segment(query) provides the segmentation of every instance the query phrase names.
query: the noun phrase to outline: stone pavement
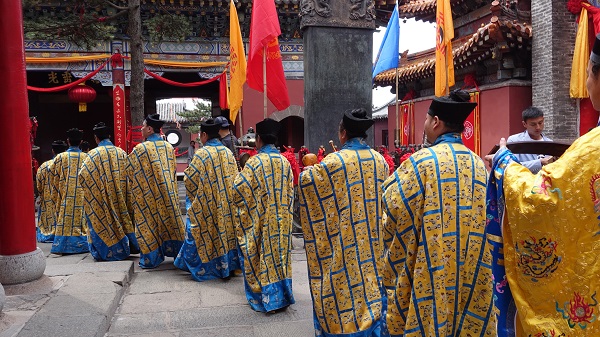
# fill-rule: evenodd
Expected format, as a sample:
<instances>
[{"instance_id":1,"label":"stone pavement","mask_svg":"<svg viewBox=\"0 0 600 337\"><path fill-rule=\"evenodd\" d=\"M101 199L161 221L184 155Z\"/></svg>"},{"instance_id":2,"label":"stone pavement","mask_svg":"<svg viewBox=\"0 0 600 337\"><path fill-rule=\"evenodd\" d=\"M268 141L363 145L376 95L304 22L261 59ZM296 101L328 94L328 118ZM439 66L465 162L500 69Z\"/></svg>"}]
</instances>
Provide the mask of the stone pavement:
<instances>
[{"instance_id":1,"label":"stone pavement","mask_svg":"<svg viewBox=\"0 0 600 337\"><path fill-rule=\"evenodd\" d=\"M311 300L308 284L306 261L302 238L293 238L293 289L296 303L284 311L272 314L254 312L247 303L244 291L243 276L233 277L229 281L213 280L200 283L192 280L189 274L174 267L172 258L168 258L158 269L143 270L137 266L139 258L135 255L124 261L114 262L95 262L89 254L81 254L60 256L49 253L51 244L38 244L47 257L47 265L44 276L39 280L25 284L4 286L7 301L0 316L0 337L58 336L65 337L105 336L109 337L126 336L182 337L195 336L223 336L266 337L275 336L298 337L314 336Z\"/></svg>"}]
</instances>

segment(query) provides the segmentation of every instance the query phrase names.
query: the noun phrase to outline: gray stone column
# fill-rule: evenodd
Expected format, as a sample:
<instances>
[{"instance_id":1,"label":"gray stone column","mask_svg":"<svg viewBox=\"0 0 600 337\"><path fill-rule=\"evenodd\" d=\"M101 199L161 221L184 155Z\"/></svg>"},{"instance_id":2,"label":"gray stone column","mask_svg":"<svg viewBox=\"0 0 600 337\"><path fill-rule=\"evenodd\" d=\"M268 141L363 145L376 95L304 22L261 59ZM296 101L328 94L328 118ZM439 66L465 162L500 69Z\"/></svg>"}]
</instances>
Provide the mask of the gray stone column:
<instances>
[{"instance_id":1,"label":"gray stone column","mask_svg":"<svg viewBox=\"0 0 600 337\"><path fill-rule=\"evenodd\" d=\"M304 141L310 151L316 153L320 145L324 145L329 153L332 149L328 143L330 139L339 147L338 133L339 123L345 110L356 108L364 108L372 115L372 72L374 17L374 6L372 0L363 0L352 3L348 0L332 0L327 2L316 0L302 0L301 25L303 30L304 58ZM370 130L369 143L373 144L372 130Z\"/></svg>"},{"instance_id":2,"label":"gray stone column","mask_svg":"<svg viewBox=\"0 0 600 337\"><path fill-rule=\"evenodd\" d=\"M1 314L5 301L5 292L2 285L0 283L0 314Z\"/></svg>"},{"instance_id":3,"label":"gray stone column","mask_svg":"<svg viewBox=\"0 0 600 337\"><path fill-rule=\"evenodd\" d=\"M569 98L569 85L572 60L577 27L575 21L576 17L566 9L567 0L552 1L548 0L531 1L533 37L532 61L532 96L533 105L543 110L545 114L545 133L555 141L571 141L579 137L579 112L577 108L576 100Z\"/></svg>"}]
</instances>

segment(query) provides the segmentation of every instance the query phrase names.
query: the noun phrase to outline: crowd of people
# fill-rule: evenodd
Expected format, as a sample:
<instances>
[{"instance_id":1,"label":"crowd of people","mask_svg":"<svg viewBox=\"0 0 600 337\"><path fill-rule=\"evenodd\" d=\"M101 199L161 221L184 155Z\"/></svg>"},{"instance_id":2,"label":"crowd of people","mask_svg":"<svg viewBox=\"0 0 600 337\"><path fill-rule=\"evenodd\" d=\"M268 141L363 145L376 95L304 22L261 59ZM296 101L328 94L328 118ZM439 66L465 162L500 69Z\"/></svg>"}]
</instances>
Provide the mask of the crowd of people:
<instances>
[{"instance_id":1,"label":"crowd of people","mask_svg":"<svg viewBox=\"0 0 600 337\"><path fill-rule=\"evenodd\" d=\"M517 156L508 151L503 137L498 152L487 157L493 170L489 174L483 159L468 149L461 140L464 122L475 107L466 92L458 90L432 100L424 125L426 147L411 154L393 172L383 155L366 144L367 131L374 124L364 108L344 112L337 130L341 147L318 162L303 166L298 179L298 192L316 336L599 336L600 326L595 311L600 266L596 264L600 213L600 173L594 163L600 151L597 127L576 141L560 158L541 155ZM146 140L127 154L110 143L110 130L101 122L92 129L98 146L85 154L80 151L81 130L69 130L66 143L58 140L51 145L56 157L40 166L36 183L43 200L39 214L38 241L53 242L52 252L65 254L89 251L96 260L119 260L139 251L141 268L155 268L169 255L177 267L190 273L194 280L226 279L239 273L243 275L246 295L252 310L275 313L293 304L291 249L294 185L291 164L275 146L281 125L268 118L256 124L256 152L239 168L233 144L221 119L209 119L201 124L200 139L203 146L195 151L185 172L187 222L182 221L177 190L173 147L159 136L162 123L156 115L147 116L141 132ZM534 107L523 111L524 132L508 140L550 140L542 134L543 114ZM600 109L600 37L596 38L588 71L587 87L595 108Z\"/></svg>"}]
</instances>

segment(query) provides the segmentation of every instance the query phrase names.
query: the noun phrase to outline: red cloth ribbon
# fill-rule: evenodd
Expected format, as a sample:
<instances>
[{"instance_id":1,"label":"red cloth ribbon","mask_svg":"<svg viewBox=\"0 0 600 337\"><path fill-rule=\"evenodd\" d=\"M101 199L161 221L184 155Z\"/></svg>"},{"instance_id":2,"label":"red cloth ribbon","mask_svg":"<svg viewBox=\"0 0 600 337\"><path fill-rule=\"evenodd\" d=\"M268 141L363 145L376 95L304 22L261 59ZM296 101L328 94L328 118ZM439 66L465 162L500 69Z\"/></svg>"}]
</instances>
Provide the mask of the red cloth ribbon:
<instances>
[{"instance_id":1,"label":"red cloth ribbon","mask_svg":"<svg viewBox=\"0 0 600 337\"><path fill-rule=\"evenodd\" d=\"M71 83L56 87L50 88L42 88L30 86L27 86L27 89L30 90L40 92L56 92L66 90L71 88L79 84L88 80L94 76L102 69L107 65L108 61L106 61L99 67L97 69L86 76L78 80Z\"/></svg>"},{"instance_id":2,"label":"red cloth ribbon","mask_svg":"<svg viewBox=\"0 0 600 337\"><path fill-rule=\"evenodd\" d=\"M401 101L405 101L413 99L416 97L416 91L414 89L410 89L405 95L402 99Z\"/></svg>"},{"instance_id":3,"label":"red cloth ribbon","mask_svg":"<svg viewBox=\"0 0 600 337\"><path fill-rule=\"evenodd\" d=\"M148 70L148 69L144 68L144 72L155 79L167 84L180 87L192 87L199 86L210 83L217 80L221 77L221 74L215 76L207 80L198 82L187 83L183 83L170 80Z\"/></svg>"},{"instance_id":4,"label":"red cloth ribbon","mask_svg":"<svg viewBox=\"0 0 600 337\"><path fill-rule=\"evenodd\" d=\"M124 64L123 57L118 51L117 53L113 54L110 59L111 65L111 67L115 68L116 67L123 67L123 62Z\"/></svg>"},{"instance_id":5,"label":"red cloth ribbon","mask_svg":"<svg viewBox=\"0 0 600 337\"><path fill-rule=\"evenodd\" d=\"M475 75L471 73L472 74L469 74L465 75L464 80L464 86L460 89L475 88L478 92L479 90L476 80Z\"/></svg>"}]
</instances>

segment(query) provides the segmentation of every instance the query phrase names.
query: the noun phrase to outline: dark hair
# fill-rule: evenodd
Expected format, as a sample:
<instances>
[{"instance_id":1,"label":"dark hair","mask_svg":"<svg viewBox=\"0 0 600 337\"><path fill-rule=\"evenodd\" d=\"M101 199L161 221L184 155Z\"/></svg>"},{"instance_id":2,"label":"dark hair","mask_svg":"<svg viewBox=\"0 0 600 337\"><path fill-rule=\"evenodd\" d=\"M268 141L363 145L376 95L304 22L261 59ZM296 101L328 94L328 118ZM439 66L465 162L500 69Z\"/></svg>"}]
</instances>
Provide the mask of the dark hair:
<instances>
[{"instance_id":1,"label":"dark hair","mask_svg":"<svg viewBox=\"0 0 600 337\"><path fill-rule=\"evenodd\" d=\"M153 130L154 133L160 134L160 131L161 127L157 128L156 128L152 126L150 126ZM149 126L148 124L147 126Z\"/></svg>"},{"instance_id":2,"label":"dark hair","mask_svg":"<svg viewBox=\"0 0 600 337\"><path fill-rule=\"evenodd\" d=\"M277 140L277 136L269 134L263 134L265 135L258 134L263 144L267 145L268 144L275 144Z\"/></svg>"},{"instance_id":3,"label":"dark hair","mask_svg":"<svg viewBox=\"0 0 600 337\"><path fill-rule=\"evenodd\" d=\"M80 150L84 151L88 151L90 149L90 145L89 142L85 141L82 141L79 146Z\"/></svg>"},{"instance_id":4,"label":"dark hair","mask_svg":"<svg viewBox=\"0 0 600 337\"><path fill-rule=\"evenodd\" d=\"M76 137L67 137L68 143L69 141L69 146L79 146L82 141L82 138Z\"/></svg>"},{"instance_id":5,"label":"dark hair","mask_svg":"<svg viewBox=\"0 0 600 337\"><path fill-rule=\"evenodd\" d=\"M597 77L600 70L600 63L595 62L591 60L590 60L592 67L592 72L595 78L596 77Z\"/></svg>"},{"instance_id":6,"label":"dark hair","mask_svg":"<svg viewBox=\"0 0 600 337\"><path fill-rule=\"evenodd\" d=\"M358 134L359 133L354 133L347 129L346 128L342 119L339 124L339 132L346 131L346 135L347 139L358 138L366 139L367 137L366 133L362 133Z\"/></svg>"},{"instance_id":7,"label":"dark hair","mask_svg":"<svg viewBox=\"0 0 600 337\"><path fill-rule=\"evenodd\" d=\"M110 131L107 129L103 129L105 130L95 130L94 133L97 138L101 141L110 137Z\"/></svg>"},{"instance_id":8,"label":"dark hair","mask_svg":"<svg viewBox=\"0 0 600 337\"><path fill-rule=\"evenodd\" d=\"M207 140L215 139L216 138L220 138L220 136L218 132L216 133L208 133L204 132L207 134L208 138Z\"/></svg>"},{"instance_id":9,"label":"dark hair","mask_svg":"<svg viewBox=\"0 0 600 337\"><path fill-rule=\"evenodd\" d=\"M190 146L193 142L195 146L196 142L193 140L191 140L190 142Z\"/></svg>"},{"instance_id":10,"label":"dark hair","mask_svg":"<svg viewBox=\"0 0 600 337\"><path fill-rule=\"evenodd\" d=\"M461 133L464 131L465 127L464 128L464 123L455 123L444 121L442 121L447 129L448 129L448 131L455 133Z\"/></svg>"},{"instance_id":11,"label":"dark hair","mask_svg":"<svg viewBox=\"0 0 600 337\"><path fill-rule=\"evenodd\" d=\"M543 111L536 107L531 106L531 107L526 108L522 113L522 119L525 123L528 119L538 118L539 117L543 117L544 115Z\"/></svg>"}]
</instances>

